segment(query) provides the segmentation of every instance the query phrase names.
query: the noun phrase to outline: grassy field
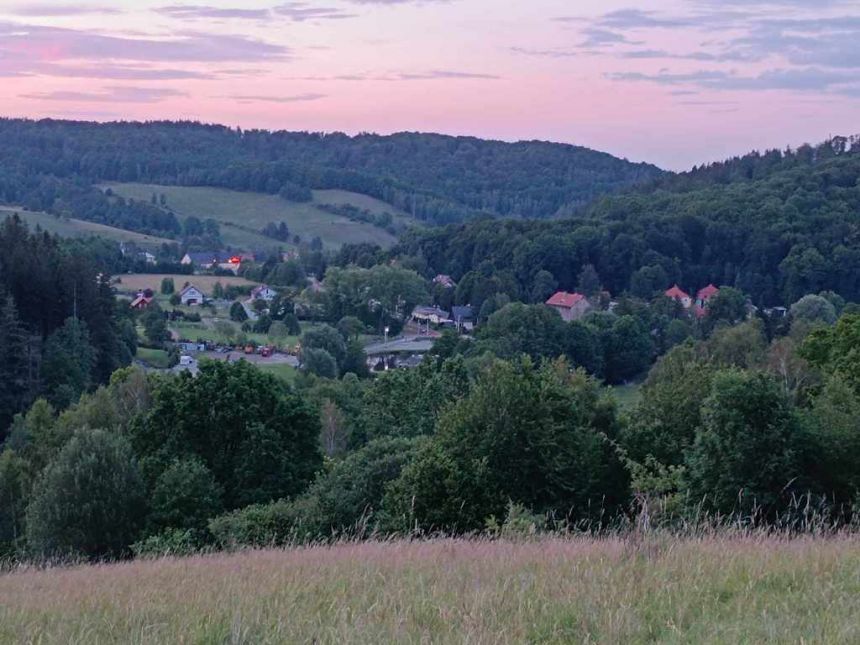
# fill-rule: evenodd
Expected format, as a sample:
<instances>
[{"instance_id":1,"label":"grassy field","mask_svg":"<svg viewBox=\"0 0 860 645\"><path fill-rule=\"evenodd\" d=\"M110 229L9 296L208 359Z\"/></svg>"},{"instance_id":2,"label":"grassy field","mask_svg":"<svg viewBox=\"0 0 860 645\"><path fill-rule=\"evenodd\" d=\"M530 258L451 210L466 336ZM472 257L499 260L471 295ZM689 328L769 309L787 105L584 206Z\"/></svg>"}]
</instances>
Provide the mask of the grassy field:
<instances>
[{"instance_id":1,"label":"grassy field","mask_svg":"<svg viewBox=\"0 0 860 645\"><path fill-rule=\"evenodd\" d=\"M121 293L133 293L148 288L152 289L156 292L159 292L162 280L167 277L173 278L175 288L178 294L185 282L191 282L204 292L207 296L211 296L214 285L219 282L224 286L257 286L257 283L235 276L225 276L169 274L125 274L118 276L121 280L116 286L117 291Z\"/></svg>"},{"instance_id":2,"label":"grassy field","mask_svg":"<svg viewBox=\"0 0 860 645\"><path fill-rule=\"evenodd\" d=\"M168 207L180 217L195 216L202 219L213 218L221 223L221 234L225 244L248 249L270 247L279 243L256 233L270 222L286 222L292 234L297 234L307 242L319 235L325 246L336 248L347 242L371 242L387 248L396 242L396 238L384 230L366 223L351 221L347 218L331 214L316 207L320 204L349 204L375 212L389 212L400 221L415 221L393 207L367 196L339 190L314 191L314 202L303 204L289 202L276 195L233 191L219 188L162 186L146 184L123 183L108 185L116 194L129 198L148 201L153 193L166 195Z\"/></svg>"},{"instance_id":3,"label":"grassy field","mask_svg":"<svg viewBox=\"0 0 860 645\"><path fill-rule=\"evenodd\" d=\"M419 542L352 544L281 551L273 550L48 570L22 570L0 576L0 641L12 643L476 643L860 643L860 543L855 539L706 538L699 540L668 539L635 547L621 539L581 539L521 542L446 540Z\"/></svg>"},{"instance_id":4,"label":"grassy field","mask_svg":"<svg viewBox=\"0 0 860 645\"><path fill-rule=\"evenodd\" d=\"M29 226L31 230L38 226L47 231L65 237L88 237L93 235L120 242L135 242L139 247L155 248L164 243L176 243L173 240L142 234L91 222L69 218L60 218L47 213L26 211L12 207L0 206L0 218L17 213Z\"/></svg>"},{"instance_id":5,"label":"grassy field","mask_svg":"<svg viewBox=\"0 0 860 645\"><path fill-rule=\"evenodd\" d=\"M151 367L159 369L166 369L169 365L169 359L168 352L164 350L138 347L135 358L141 361Z\"/></svg>"},{"instance_id":6,"label":"grassy field","mask_svg":"<svg viewBox=\"0 0 860 645\"><path fill-rule=\"evenodd\" d=\"M294 382L298 373L297 369L286 363L257 363L257 367L263 371L271 374L291 384Z\"/></svg>"}]
</instances>

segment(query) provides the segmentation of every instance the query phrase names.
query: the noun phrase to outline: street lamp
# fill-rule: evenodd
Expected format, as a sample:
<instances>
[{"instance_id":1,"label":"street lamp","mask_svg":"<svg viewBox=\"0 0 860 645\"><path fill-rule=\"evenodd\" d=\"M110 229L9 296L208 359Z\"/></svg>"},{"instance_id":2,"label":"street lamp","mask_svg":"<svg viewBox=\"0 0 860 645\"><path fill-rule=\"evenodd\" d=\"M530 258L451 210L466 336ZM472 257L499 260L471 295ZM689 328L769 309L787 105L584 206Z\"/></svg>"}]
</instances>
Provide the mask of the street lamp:
<instances>
[{"instance_id":1,"label":"street lamp","mask_svg":"<svg viewBox=\"0 0 860 645\"><path fill-rule=\"evenodd\" d=\"M384 341L387 345L388 340L388 336L390 328L389 326L385 326L384 329Z\"/></svg>"}]
</instances>

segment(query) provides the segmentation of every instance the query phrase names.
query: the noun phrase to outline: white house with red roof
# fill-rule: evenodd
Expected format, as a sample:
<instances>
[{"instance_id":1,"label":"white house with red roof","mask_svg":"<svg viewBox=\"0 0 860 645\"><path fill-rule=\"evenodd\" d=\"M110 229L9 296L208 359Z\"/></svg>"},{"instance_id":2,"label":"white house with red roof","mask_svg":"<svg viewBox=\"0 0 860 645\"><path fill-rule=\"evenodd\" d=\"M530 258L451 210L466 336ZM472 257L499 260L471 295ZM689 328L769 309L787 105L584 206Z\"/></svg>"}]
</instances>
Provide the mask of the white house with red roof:
<instances>
[{"instance_id":1,"label":"white house with red roof","mask_svg":"<svg viewBox=\"0 0 860 645\"><path fill-rule=\"evenodd\" d=\"M696 304L703 309L707 305L711 298L719 293L719 288L710 283L709 285L699 290L696 297Z\"/></svg>"},{"instance_id":2,"label":"white house with red roof","mask_svg":"<svg viewBox=\"0 0 860 645\"><path fill-rule=\"evenodd\" d=\"M665 292L665 296L679 302L685 309L689 309L693 303L692 298L676 284Z\"/></svg>"},{"instance_id":3,"label":"white house with red roof","mask_svg":"<svg viewBox=\"0 0 860 645\"><path fill-rule=\"evenodd\" d=\"M563 319L568 322L579 319L585 315L592 307L586 297L582 294L574 292L558 291L544 303L559 312Z\"/></svg>"}]
</instances>

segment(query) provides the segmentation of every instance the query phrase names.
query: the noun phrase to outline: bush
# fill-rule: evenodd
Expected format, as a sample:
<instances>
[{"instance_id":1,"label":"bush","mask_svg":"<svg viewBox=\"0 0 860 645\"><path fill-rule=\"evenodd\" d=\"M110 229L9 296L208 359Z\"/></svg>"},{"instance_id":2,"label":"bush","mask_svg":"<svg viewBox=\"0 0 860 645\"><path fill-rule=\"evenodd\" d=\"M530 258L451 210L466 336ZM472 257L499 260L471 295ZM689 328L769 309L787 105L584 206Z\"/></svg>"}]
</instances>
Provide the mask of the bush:
<instances>
[{"instance_id":1,"label":"bush","mask_svg":"<svg viewBox=\"0 0 860 645\"><path fill-rule=\"evenodd\" d=\"M333 379L338 377L338 368L337 363L330 353L324 349L309 348L302 351L303 363L304 369L310 373L325 378L331 378Z\"/></svg>"},{"instance_id":2,"label":"bush","mask_svg":"<svg viewBox=\"0 0 860 645\"><path fill-rule=\"evenodd\" d=\"M235 301L231 306L229 311L230 319L236 322L244 322L248 320L248 316L246 311L243 305L239 302Z\"/></svg>"},{"instance_id":3,"label":"bush","mask_svg":"<svg viewBox=\"0 0 860 645\"><path fill-rule=\"evenodd\" d=\"M198 551L199 545L195 532L189 530L173 529L168 529L161 533L150 536L131 545L131 549L135 556L141 558L156 558L170 556L180 556L191 555Z\"/></svg>"},{"instance_id":4,"label":"bush","mask_svg":"<svg viewBox=\"0 0 860 645\"><path fill-rule=\"evenodd\" d=\"M161 474L156 482L151 495L152 513L150 517L151 526L156 530L172 528L190 530L201 532L205 530L208 520L222 511L222 490L215 480L210 470L198 459L186 459L176 461Z\"/></svg>"},{"instance_id":5,"label":"bush","mask_svg":"<svg viewBox=\"0 0 860 645\"><path fill-rule=\"evenodd\" d=\"M254 505L217 517L210 521L208 528L219 548L256 547L283 545L308 536L299 529L303 515L300 505L282 500L265 505L261 504Z\"/></svg>"},{"instance_id":6,"label":"bush","mask_svg":"<svg viewBox=\"0 0 860 645\"><path fill-rule=\"evenodd\" d=\"M88 557L115 556L125 553L141 528L146 506L143 481L129 443L123 438L97 430L78 432L66 445L37 481L27 513L27 535L29 546L35 553L46 556L80 554Z\"/></svg>"}]
</instances>

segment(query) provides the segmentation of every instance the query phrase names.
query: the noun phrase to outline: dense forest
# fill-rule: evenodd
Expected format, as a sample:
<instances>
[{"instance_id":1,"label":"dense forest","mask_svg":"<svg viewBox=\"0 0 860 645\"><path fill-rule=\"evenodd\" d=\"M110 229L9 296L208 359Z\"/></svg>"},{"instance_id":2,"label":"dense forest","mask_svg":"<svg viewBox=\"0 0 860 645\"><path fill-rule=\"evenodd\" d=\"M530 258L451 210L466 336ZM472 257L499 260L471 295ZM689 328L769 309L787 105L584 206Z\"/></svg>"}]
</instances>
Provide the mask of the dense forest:
<instances>
[{"instance_id":1,"label":"dense forest","mask_svg":"<svg viewBox=\"0 0 860 645\"><path fill-rule=\"evenodd\" d=\"M449 274L461 283L456 300L480 307L483 300L499 292L516 301L544 297L546 287L573 290L585 265L594 267L604 288L615 294L627 291L644 298L675 283L692 291L710 283L735 286L750 295L756 305L790 304L806 294L830 289L853 301L860 297L860 141L839 139L793 151L756 154L698 169L603 198L573 217L552 222L480 221L408 233L401 242L400 255L426 262L430 272Z\"/></svg>"},{"instance_id":2,"label":"dense forest","mask_svg":"<svg viewBox=\"0 0 860 645\"><path fill-rule=\"evenodd\" d=\"M68 212L77 217L142 231L175 234L179 223L158 208L106 199L92 184L111 181L220 187L277 194L293 202L310 200L310 189L340 188L376 197L431 223L456 222L483 214L521 218L546 218L573 210L600 195L660 175L662 171L648 164L634 164L587 148L535 141L512 144L466 137L405 133L388 136L245 130L188 122L118 123L102 124L46 120L40 121L0 119L0 136L5 144L0 152L0 201L52 212Z\"/></svg>"},{"instance_id":3,"label":"dense forest","mask_svg":"<svg viewBox=\"0 0 860 645\"><path fill-rule=\"evenodd\" d=\"M24 410L40 395L57 405L68 405L90 388L107 381L116 369L130 363L136 347L136 334L125 308L117 306L101 256L100 241L61 240L42 232L31 233L17 218L7 218L0 226L0 246L5 250L0 257L0 409L0 437L4 436L13 415Z\"/></svg>"}]
</instances>

